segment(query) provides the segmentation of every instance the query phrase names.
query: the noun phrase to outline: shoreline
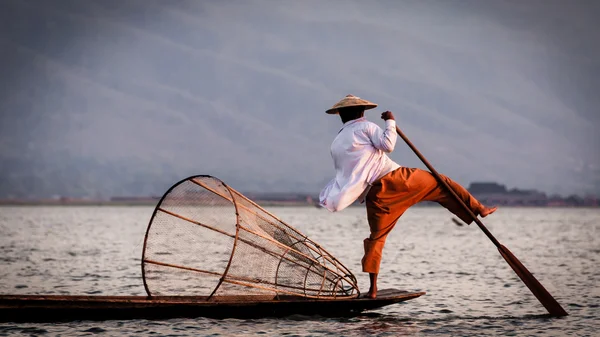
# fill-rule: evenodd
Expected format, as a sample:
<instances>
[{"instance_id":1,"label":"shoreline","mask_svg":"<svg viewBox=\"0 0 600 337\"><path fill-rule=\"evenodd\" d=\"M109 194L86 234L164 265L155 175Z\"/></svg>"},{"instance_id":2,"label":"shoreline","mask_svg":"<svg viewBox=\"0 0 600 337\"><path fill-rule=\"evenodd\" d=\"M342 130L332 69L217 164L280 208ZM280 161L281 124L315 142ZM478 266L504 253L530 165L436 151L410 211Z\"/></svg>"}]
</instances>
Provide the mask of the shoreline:
<instances>
[{"instance_id":1,"label":"shoreline","mask_svg":"<svg viewBox=\"0 0 600 337\"><path fill-rule=\"evenodd\" d=\"M71 201L67 202L63 201L3 201L0 201L0 207L15 206L58 206L79 207L92 206L96 207L111 206L126 207L137 206L154 207L158 204L158 200L154 201L94 201ZM321 209L318 205L297 201L284 201L262 200L252 200L261 206L266 207L304 207ZM579 205L557 204L555 205L499 205L500 207L521 208L589 208L591 209L600 208L600 205ZM417 204L411 207L442 207L434 203L424 203L422 204ZM348 207L364 207L364 205L351 205Z\"/></svg>"}]
</instances>

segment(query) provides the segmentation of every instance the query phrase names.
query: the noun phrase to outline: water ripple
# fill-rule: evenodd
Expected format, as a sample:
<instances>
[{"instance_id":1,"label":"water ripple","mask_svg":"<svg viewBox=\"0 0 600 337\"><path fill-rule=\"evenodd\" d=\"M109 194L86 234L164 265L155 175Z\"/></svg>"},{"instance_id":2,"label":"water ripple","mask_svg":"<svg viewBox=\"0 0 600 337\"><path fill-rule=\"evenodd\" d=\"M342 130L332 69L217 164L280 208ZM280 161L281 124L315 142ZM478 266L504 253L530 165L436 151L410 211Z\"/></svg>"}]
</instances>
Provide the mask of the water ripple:
<instances>
[{"instance_id":1,"label":"water ripple","mask_svg":"<svg viewBox=\"0 0 600 337\"><path fill-rule=\"evenodd\" d=\"M394 305L355 317L335 319L311 316L292 316L280 319L216 320L203 318L189 319L90 322L86 321L49 324L20 324L0 323L0 335L65 335L212 336L253 335L276 336L354 336L495 335L517 336L534 335L555 336L570 335L593 336L600 328L599 291L600 269L596 267L600 258L600 237L594 234L600 230L600 210L507 208L486 219L486 225L535 275L571 315L563 318L551 318L476 226L451 226L451 216L443 208L413 208L405 213L387 239L380 275L380 288L396 288L427 291L427 295L400 305ZM34 294L145 295L140 273L141 241L152 207L3 207L0 223L0 293ZM362 241L368 234L364 208L352 208L336 214L317 209L284 207L270 210L317 241L355 272L361 289L368 288L368 275L361 273Z\"/></svg>"}]
</instances>

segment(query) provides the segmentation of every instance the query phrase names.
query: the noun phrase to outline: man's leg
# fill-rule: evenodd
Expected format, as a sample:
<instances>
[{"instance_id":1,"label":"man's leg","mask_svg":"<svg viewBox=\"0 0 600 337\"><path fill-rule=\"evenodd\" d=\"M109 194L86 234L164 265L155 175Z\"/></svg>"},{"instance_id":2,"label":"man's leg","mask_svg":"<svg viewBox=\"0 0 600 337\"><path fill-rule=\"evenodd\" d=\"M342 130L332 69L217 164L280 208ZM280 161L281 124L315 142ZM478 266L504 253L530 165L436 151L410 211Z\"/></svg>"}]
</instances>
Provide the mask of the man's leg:
<instances>
[{"instance_id":1,"label":"man's leg","mask_svg":"<svg viewBox=\"0 0 600 337\"><path fill-rule=\"evenodd\" d=\"M382 255L382 251L387 237L396 224L401 215L411 206L415 203L416 198L409 191L406 185L406 174L411 170L406 168L400 168L385 176L371 187L366 199L367 216L370 229L370 237L364 240L364 246L365 254L362 260L363 272L369 273L370 281L370 288L367 296L371 298L376 298L377 290L377 279Z\"/></svg>"},{"instance_id":2,"label":"man's leg","mask_svg":"<svg viewBox=\"0 0 600 337\"><path fill-rule=\"evenodd\" d=\"M375 216L380 221L373 221L373 211L367 210L371 232L370 237L364 240L364 255L361 262L363 271L369 273L370 283L369 291L367 297L372 298L376 298L377 292L377 278L381 261L383 248L388 234L392 230L398 219L393 220L392 223L384 222L385 220Z\"/></svg>"},{"instance_id":3,"label":"man's leg","mask_svg":"<svg viewBox=\"0 0 600 337\"><path fill-rule=\"evenodd\" d=\"M409 184L412 188L420 188L428 192L422 200L437 202L457 216L467 224L471 223L473 220L468 213L449 191L429 172L424 170L416 169L411 176ZM476 216L479 215L484 217L494 212L498 207L487 207L482 204L463 187L461 185L444 175L439 175L455 192L458 196Z\"/></svg>"},{"instance_id":4,"label":"man's leg","mask_svg":"<svg viewBox=\"0 0 600 337\"><path fill-rule=\"evenodd\" d=\"M373 185L366 198L367 213L370 229L370 237L364 240L365 255L362 260L363 271L369 273L370 279L370 288L368 296L372 298L376 298L377 288L377 280L383 247L387 236L394 227L398 219L408 208L421 201L436 201L467 223L471 223L472 219L459 203L435 178L430 172L419 169L401 167L385 176ZM465 189L457 183L445 176L441 177L454 189L457 194L475 214L484 216L492 213L496 208L487 208L478 201Z\"/></svg>"}]
</instances>

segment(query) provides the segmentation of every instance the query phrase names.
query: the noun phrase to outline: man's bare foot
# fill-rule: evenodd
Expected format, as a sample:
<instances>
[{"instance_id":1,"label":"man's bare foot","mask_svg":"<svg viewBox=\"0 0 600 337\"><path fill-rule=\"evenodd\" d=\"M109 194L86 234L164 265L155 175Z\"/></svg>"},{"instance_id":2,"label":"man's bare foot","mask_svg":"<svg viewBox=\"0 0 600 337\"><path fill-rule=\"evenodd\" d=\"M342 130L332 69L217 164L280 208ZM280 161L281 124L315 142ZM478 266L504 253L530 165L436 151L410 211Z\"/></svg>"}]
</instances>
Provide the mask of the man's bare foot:
<instances>
[{"instance_id":1,"label":"man's bare foot","mask_svg":"<svg viewBox=\"0 0 600 337\"><path fill-rule=\"evenodd\" d=\"M483 219L484 218L489 215L495 212L498 208L497 206L493 207L484 207L482 211L481 210L480 215Z\"/></svg>"},{"instance_id":2,"label":"man's bare foot","mask_svg":"<svg viewBox=\"0 0 600 337\"><path fill-rule=\"evenodd\" d=\"M369 291L366 296L368 298L375 299L377 295L377 289L375 288L376 289L371 288L370 290L369 288Z\"/></svg>"}]
</instances>

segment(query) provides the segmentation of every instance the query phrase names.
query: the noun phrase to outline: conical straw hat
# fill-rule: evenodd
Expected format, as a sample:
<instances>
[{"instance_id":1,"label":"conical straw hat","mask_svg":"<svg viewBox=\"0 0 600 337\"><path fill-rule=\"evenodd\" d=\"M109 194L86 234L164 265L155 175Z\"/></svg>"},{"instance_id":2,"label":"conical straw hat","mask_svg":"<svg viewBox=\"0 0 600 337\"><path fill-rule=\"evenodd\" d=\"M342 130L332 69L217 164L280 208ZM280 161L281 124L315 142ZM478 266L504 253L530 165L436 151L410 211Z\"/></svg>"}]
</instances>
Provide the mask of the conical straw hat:
<instances>
[{"instance_id":1,"label":"conical straw hat","mask_svg":"<svg viewBox=\"0 0 600 337\"><path fill-rule=\"evenodd\" d=\"M358 106L364 106L366 110L371 109L377 107L377 104L371 102L360 98L356 96L350 94L338 102L331 108L325 111L328 114L338 114L338 109L347 107Z\"/></svg>"}]
</instances>

